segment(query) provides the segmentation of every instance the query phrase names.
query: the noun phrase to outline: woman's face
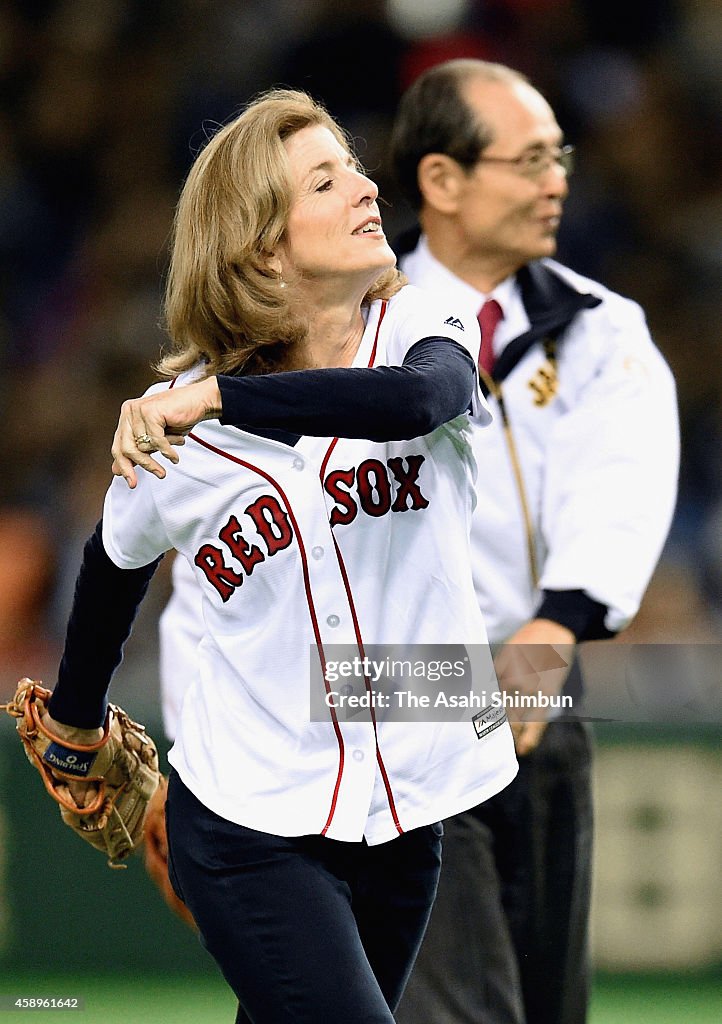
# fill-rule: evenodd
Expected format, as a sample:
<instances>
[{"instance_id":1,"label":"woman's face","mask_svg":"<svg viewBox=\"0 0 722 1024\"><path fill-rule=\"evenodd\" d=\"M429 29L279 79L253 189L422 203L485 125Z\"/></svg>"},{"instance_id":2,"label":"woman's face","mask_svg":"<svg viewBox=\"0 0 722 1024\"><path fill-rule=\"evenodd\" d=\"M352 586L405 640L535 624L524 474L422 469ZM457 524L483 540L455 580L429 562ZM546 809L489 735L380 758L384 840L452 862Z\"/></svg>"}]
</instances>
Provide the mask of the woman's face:
<instances>
[{"instance_id":1,"label":"woman's face","mask_svg":"<svg viewBox=\"0 0 722 1024\"><path fill-rule=\"evenodd\" d=\"M340 298L360 292L361 297L381 273L395 264L395 257L386 240L376 202L378 187L358 170L353 156L343 147L328 128L316 125L299 130L285 142L294 184L294 195L284 240L279 254L283 267L299 276L305 286Z\"/></svg>"}]
</instances>

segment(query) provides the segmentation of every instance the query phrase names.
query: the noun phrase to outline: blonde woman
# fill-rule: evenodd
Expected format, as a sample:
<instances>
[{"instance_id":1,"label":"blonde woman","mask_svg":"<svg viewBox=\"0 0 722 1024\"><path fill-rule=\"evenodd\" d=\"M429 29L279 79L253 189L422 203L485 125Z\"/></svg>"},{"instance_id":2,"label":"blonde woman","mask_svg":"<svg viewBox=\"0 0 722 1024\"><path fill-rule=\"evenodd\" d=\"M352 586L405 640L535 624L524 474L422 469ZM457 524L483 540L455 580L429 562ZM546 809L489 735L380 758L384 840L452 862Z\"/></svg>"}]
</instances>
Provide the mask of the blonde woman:
<instances>
[{"instance_id":1,"label":"blonde woman","mask_svg":"<svg viewBox=\"0 0 722 1024\"><path fill-rule=\"evenodd\" d=\"M209 141L190 172L178 204L166 305L172 348L158 366L167 379L124 407L114 447L118 477L107 492L102 521L86 548L61 671L50 707L55 729L69 739L91 739L103 716L107 686L135 610L160 555L174 547L192 570L201 596L202 639L192 659L173 748L167 810L170 879L240 1002L239 1018L261 1024L391 1023L430 912L440 863L440 819L486 799L509 782L517 768L508 724L482 730L473 720L404 722L343 712L343 688L329 681L340 650L353 651L360 663L369 645L483 644L486 636L470 578L468 543L474 472L467 433L469 409L486 416L476 385L477 324L405 285L383 233L374 184L362 173L342 131L321 107L303 93L281 90L261 97ZM308 713L317 686L321 713ZM165 469L151 457L157 450L170 459ZM174 443L187 435L180 459Z\"/></svg>"}]
</instances>

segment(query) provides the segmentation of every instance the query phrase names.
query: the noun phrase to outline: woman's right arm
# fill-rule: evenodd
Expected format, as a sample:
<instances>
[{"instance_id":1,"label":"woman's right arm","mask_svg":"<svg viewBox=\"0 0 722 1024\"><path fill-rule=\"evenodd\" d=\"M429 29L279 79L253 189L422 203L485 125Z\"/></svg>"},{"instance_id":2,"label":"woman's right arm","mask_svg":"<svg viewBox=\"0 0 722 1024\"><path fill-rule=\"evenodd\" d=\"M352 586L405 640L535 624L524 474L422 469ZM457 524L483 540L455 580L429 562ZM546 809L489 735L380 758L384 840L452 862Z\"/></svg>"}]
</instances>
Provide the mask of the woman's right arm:
<instances>
[{"instance_id":1,"label":"woman's right arm","mask_svg":"<svg viewBox=\"0 0 722 1024\"><path fill-rule=\"evenodd\" d=\"M213 376L181 388L172 388L124 403L113 444L113 472L124 477L131 488L136 486L135 464L161 478L166 474L162 466L137 444L145 434L152 438L152 448L173 462L179 461L174 448L197 421L218 418L225 424L249 428L276 428L300 435L328 437L363 438L375 441L402 440L424 435L468 410L476 385L476 369L468 350L451 338L432 336L418 340L408 351L401 365L363 368L334 368L312 369L246 377Z\"/></svg>"}]
</instances>

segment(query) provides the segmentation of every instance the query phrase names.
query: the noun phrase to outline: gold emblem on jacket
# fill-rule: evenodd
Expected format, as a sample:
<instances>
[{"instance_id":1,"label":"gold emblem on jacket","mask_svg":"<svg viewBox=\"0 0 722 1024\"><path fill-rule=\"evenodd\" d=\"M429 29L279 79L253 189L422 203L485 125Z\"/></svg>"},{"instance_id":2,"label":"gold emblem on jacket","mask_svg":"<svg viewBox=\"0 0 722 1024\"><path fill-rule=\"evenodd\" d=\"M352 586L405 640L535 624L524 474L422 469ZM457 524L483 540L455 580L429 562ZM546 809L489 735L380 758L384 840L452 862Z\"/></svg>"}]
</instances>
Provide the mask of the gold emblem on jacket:
<instances>
[{"instance_id":1,"label":"gold emblem on jacket","mask_svg":"<svg viewBox=\"0 0 722 1024\"><path fill-rule=\"evenodd\" d=\"M529 382L528 386L533 394L533 401L536 406L543 407L550 403L557 393L558 389L558 378L557 374L555 344L551 339L547 339L544 344L546 359Z\"/></svg>"}]
</instances>

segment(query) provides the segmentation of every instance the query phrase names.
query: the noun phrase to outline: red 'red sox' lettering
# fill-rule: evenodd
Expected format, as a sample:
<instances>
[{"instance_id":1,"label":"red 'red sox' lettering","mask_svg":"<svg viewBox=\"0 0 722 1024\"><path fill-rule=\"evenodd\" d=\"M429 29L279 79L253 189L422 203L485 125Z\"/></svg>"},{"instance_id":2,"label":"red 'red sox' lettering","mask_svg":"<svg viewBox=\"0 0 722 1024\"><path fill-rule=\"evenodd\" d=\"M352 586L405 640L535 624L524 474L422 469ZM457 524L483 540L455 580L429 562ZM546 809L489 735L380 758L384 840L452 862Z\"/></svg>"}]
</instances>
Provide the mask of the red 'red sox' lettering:
<instances>
[{"instance_id":1,"label":"red 'red sox' lettering","mask_svg":"<svg viewBox=\"0 0 722 1024\"><path fill-rule=\"evenodd\" d=\"M224 542L232 554L241 564L247 576L251 575L256 564L265 560L263 552L255 545L250 546L242 534L241 526L236 516L232 515L227 523L219 533L220 540Z\"/></svg>"},{"instance_id":2,"label":"red 'red sox' lettering","mask_svg":"<svg viewBox=\"0 0 722 1024\"><path fill-rule=\"evenodd\" d=\"M243 576L235 572L224 563L222 550L210 544L204 544L196 554L194 562L204 573L207 579L216 589L225 603L243 582Z\"/></svg>"},{"instance_id":3,"label":"red 'red sox' lettering","mask_svg":"<svg viewBox=\"0 0 722 1024\"><path fill-rule=\"evenodd\" d=\"M376 459L366 459L356 468L335 470L328 474L324 482L324 490L335 502L329 518L331 527L351 524L358 515L359 508L367 515L378 519L390 512L402 512L425 509L430 503L420 490L419 475L424 459L422 455L389 458L385 464ZM244 575L251 576L256 565L288 547L294 538L288 515L274 496L266 494L261 496L245 509L245 513L252 521L266 552L257 544L249 542L243 534L239 519L233 513L219 532L218 537L231 557L241 565L243 574L225 563L223 548L207 543L201 546L193 559L225 603L243 583Z\"/></svg>"},{"instance_id":4,"label":"red 'red sox' lettering","mask_svg":"<svg viewBox=\"0 0 722 1024\"><path fill-rule=\"evenodd\" d=\"M252 520L260 537L265 543L267 555L256 545L250 545L243 535L241 526L236 516L232 515L219 533L219 539L226 545L232 556L240 562L247 576L251 575L256 564L264 561L289 545L293 536L288 516L274 496L263 495L246 508L245 512ZM217 591L225 604L243 581L243 576L225 564L222 548L206 543L197 552L194 561Z\"/></svg>"},{"instance_id":5,"label":"red 'red sox' lettering","mask_svg":"<svg viewBox=\"0 0 722 1024\"><path fill-rule=\"evenodd\" d=\"M332 527L338 525L347 525L355 519L357 514L357 505L350 491L355 478L355 469L335 470L328 474L324 482L324 490L337 502L330 515L330 523Z\"/></svg>"},{"instance_id":6,"label":"red 'red sox' lettering","mask_svg":"<svg viewBox=\"0 0 722 1024\"><path fill-rule=\"evenodd\" d=\"M399 485L394 502L391 511L402 512L408 509L419 510L428 507L429 502L423 495L418 484L418 477L421 466L424 461L424 457L420 455L411 455L406 458L407 468L402 467L404 460L399 457L389 458L388 466Z\"/></svg>"},{"instance_id":7,"label":"red 'red sox' lettering","mask_svg":"<svg viewBox=\"0 0 722 1024\"><path fill-rule=\"evenodd\" d=\"M368 459L361 463L358 469L336 470L328 474L324 483L325 490L336 503L330 514L330 526L347 525L356 518L359 505L366 514L377 518L391 511L396 512L425 509L429 503L421 491L418 479L424 456L412 455L405 458L397 457L388 459L386 465L375 459ZM351 491L355 480L358 497L358 505ZM393 482L398 486L392 503L391 496ZM390 479L387 466L391 473Z\"/></svg>"},{"instance_id":8,"label":"red 'red sox' lettering","mask_svg":"<svg viewBox=\"0 0 722 1024\"><path fill-rule=\"evenodd\" d=\"M379 517L387 513L391 507L391 487L386 468L382 463L374 459L364 460L359 467L356 475L357 479L357 488L362 509L369 515L373 517Z\"/></svg>"},{"instance_id":9,"label":"red 'red sox' lettering","mask_svg":"<svg viewBox=\"0 0 722 1024\"><path fill-rule=\"evenodd\" d=\"M288 547L293 537L287 514L283 510L276 499L269 495L263 495L247 508L246 512L252 519L259 534L265 542L269 557Z\"/></svg>"}]
</instances>

